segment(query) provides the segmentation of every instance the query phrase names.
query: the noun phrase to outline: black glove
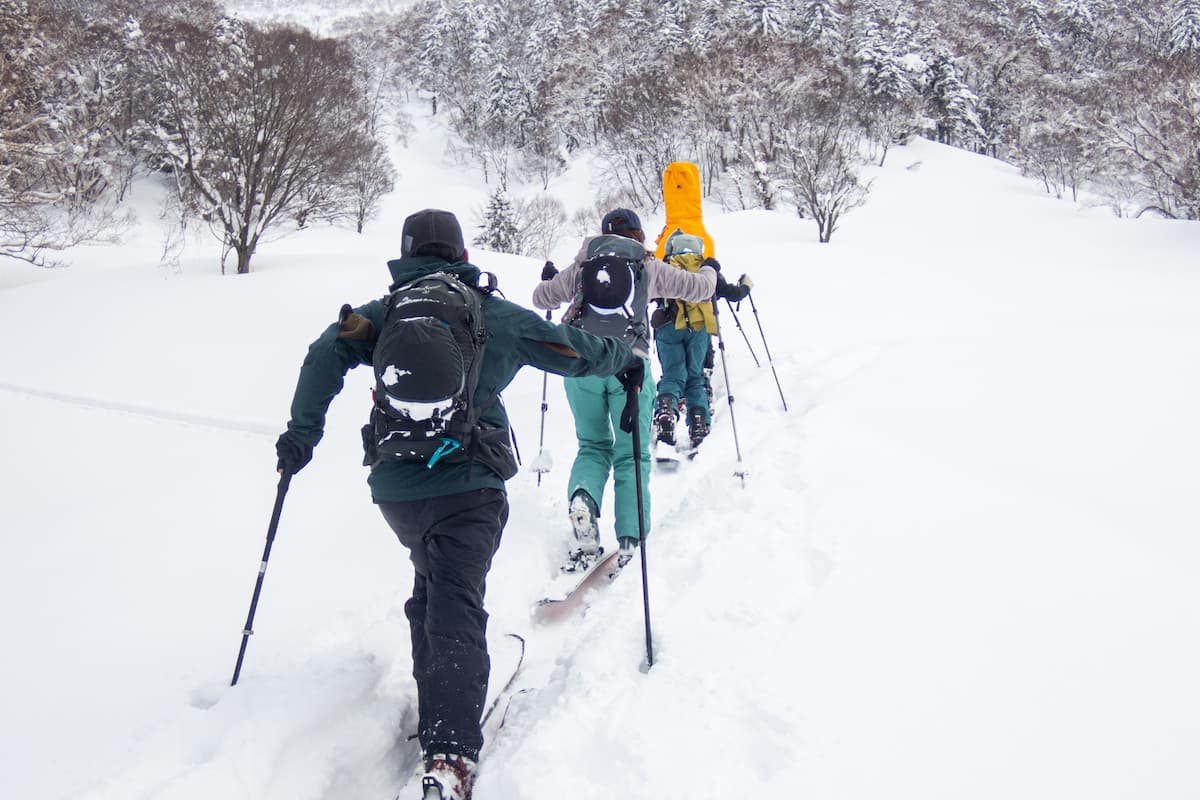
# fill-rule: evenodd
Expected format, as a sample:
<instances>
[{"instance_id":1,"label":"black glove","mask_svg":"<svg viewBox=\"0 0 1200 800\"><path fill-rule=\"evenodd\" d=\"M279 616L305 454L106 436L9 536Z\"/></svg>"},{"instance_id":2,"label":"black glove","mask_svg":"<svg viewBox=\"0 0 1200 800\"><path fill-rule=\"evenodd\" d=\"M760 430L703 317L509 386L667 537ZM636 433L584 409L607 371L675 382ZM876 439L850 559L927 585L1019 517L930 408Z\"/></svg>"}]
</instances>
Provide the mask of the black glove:
<instances>
[{"instance_id":1,"label":"black glove","mask_svg":"<svg viewBox=\"0 0 1200 800\"><path fill-rule=\"evenodd\" d=\"M716 285L713 298L714 302L719 299L725 299L730 300L732 288L720 273L718 273Z\"/></svg>"},{"instance_id":2,"label":"black glove","mask_svg":"<svg viewBox=\"0 0 1200 800\"><path fill-rule=\"evenodd\" d=\"M541 273L541 280L544 281L553 279L558 273L558 271L552 261L547 260Z\"/></svg>"},{"instance_id":3,"label":"black glove","mask_svg":"<svg viewBox=\"0 0 1200 800\"><path fill-rule=\"evenodd\" d=\"M710 257L705 259L701 262L701 266L708 266L712 268L719 273L721 269L721 266L718 260L712 257Z\"/></svg>"},{"instance_id":4,"label":"black glove","mask_svg":"<svg viewBox=\"0 0 1200 800\"><path fill-rule=\"evenodd\" d=\"M635 356L634 360L615 376L627 392L631 390L639 392L644 382L645 374L645 361L641 358Z\"/></svg>"},{"instance_id":5,"label":"black glove","mask_svg":"<svg viewBox=\"0 0 1200 800\"><path fill-rule=\"evenodd\" d=\"M635 358L634 362L615 376L626 391L626 402L619 419L619 428L626 433L632 433L640 412L640 392L645 376L645 362L640 358Z\"/></svg>"},{"instance_id":6,"label":"black glove","mask_svg":"<svg viewBox=\"0 0 1200 800\"><path fill-rule=\"evenodd\" d=\"M303 441L291 431L286 431L277 439L276 448L278 459L277 470L282 473L293 475L297 473L311 460L313 447Z\"/></svg>"}]
</instances>

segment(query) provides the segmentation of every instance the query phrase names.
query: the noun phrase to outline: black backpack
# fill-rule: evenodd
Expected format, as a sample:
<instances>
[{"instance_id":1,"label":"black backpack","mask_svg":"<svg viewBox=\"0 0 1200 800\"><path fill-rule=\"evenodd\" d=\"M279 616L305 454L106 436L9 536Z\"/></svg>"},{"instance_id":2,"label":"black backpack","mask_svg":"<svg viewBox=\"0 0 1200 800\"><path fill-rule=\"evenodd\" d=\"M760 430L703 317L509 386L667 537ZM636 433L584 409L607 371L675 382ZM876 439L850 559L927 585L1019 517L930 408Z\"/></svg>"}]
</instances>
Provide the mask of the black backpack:
<instances>
[{"instance_id":1,"label":"black backpack","mask_svg":"<svg viewBox=\"0 0 1200 800\"><path fill-rule=\"evenodd\" d=\"M473 405L487 337L480 292L447 273L433 273L397 287L386 299L387 309L372 357L376 382L371 420L363 430L367 466L390 460L426 462L431 469L440 463L458 463L477 460L489 466L506 479L517 471L504 429L482 425L479 416L497 401L497 396L478 406Z\"/></svg>"},{"instance_id":2,"label":"black backpack","mask_svg":"<svg viewBox=\"0 0 1200 800\"><path fill-rule=\"evenodd\" d=\"M643 261L645 249L640 243L624 237L609 234L596 237L589 242L586 254L588 258L580 264L574 301L566 317L567 322L597 335L621 338L631 341L646 336L644 313L646 291Z\"/></svg>"}]
</instances>

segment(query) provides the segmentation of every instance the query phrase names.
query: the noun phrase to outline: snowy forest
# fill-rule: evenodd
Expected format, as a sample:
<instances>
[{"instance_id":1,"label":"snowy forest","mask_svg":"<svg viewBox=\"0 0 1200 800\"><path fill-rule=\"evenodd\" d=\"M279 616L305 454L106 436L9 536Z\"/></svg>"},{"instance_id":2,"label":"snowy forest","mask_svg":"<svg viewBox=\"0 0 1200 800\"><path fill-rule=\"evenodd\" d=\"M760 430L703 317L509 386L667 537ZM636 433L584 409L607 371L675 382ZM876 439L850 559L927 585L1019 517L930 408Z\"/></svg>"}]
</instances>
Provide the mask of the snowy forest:
<instances>
[{"instance_id":1,"label":"snowy forest","mask_svg":"<svg viewBox=\"0 0 1200 800\"><path fill-rule=\"evenodd\" d=\"M547 232L571 223L560 201L536 193L582 152L596 158L605 179L595 203L657 208L663 166L679 159L700 164L707 197L727 209L788 208L817 224L821 242L829 241L843 215L862 203L871 186L859 176L863 163L885 163L889 148L915 134L1014 163L1056 197L1095 199L1119 214L1200 220L1200 0L505 0L431 0L359 13L323 35L265 19L262 3L241 10L204 0L0 0L0 255L51 265L55 250L119 236L126 190L140 176L160 174L171 189L164 211L181 228L209 226L239 273L248 272L256 247L273 236L319 221L362 227L398 178L386 153L412 126L398 110L402 101L422 97L448 124L456 157L477 167L492 196L486 245L499 251L536 253Z\"/></svg>"}]
</instances>

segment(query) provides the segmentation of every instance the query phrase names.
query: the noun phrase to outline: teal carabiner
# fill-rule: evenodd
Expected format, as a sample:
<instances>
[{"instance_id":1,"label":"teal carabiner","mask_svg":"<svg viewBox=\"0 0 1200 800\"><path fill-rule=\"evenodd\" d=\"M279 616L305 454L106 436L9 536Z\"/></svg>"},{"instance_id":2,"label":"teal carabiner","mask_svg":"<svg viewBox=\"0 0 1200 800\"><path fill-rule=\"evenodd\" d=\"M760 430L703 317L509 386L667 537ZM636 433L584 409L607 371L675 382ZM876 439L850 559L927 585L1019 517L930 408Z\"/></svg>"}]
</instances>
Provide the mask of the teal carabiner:
<instances>
[{"instance_id":1,"label":"teal carabiner","mask_svg":"<svg viewBox=\"0 0 1200 800\"><path fill-rule=\"evenodd\" d=\"M441 458L446 455L461 447L461 444L456 440L448 438L442 438L442 444L430 459L427 468L432 468L437 462Z\"/></svg>"}]
</instances>

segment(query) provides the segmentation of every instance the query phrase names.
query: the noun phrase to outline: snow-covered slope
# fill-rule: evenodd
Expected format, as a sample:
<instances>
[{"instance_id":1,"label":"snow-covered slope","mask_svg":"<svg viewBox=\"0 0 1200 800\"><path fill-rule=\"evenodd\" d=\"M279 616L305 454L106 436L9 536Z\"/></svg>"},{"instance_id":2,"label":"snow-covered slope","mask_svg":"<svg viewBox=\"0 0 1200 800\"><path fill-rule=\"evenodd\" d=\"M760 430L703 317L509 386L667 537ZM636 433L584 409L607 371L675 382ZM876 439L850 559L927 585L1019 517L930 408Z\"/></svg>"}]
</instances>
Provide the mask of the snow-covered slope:
<instances>
[{"instance_id":1,"label":"snow-covered slope","mask_svg":"<svg viewBox=\"0 0 1200 800\"><path fill-rule=\"evenodd\" d=\"M527 470L510 483L512 517L488 584L492 638L519 631L530 641L524 694L491 752L477 786L478 799L806 797L833 800L892 798L1195 798L1200 789L1190 758L1200 747L1200 598L1196 455L1200 450L1199 228L1195 224L1115 219L1046 197L1008 165L920 140L889 155L866 206L848 217L830 245L817 245L814 225L783 212L708 213L725 271L753 275L758 315L744 303L737 314L761 367L727 314L722 316L744 486L727 401L701 458L676 475L654 477L647 567L657 665L643 675L642 592L634 569L579 618L558 628L532 628L528 608L552 580L566 530L565 482L575 443L560 380L551 378L546 440L555 464L540 486ZM411 150L398 154L401 182L366 235L314 228L261 250L248 277L218 277L211 243L194 240L177 273L156 266L158 239L147 186L143 229L124 246L74 252L72 269L44 273L0 263L1 616L3 631L0 795L9 798L335 800L395 797L409 776L414 698L403 609L412 569L368 498L357 435L368 404L368 375L352 372L313 462L291 483L240 685L227 689L275 492L273 447L306 346L346 302L359 303L382 292L402 216L425 206L451 207L468 222L489 188L443 161L435 129L422 125ZM529 370L504 395L527 463L537 452L542 377ZM473 261L497 273L509 299L527 301L541 262L473 250ZM570 208L592 204L585 169L551 187ZM784 412L757 325L761 323L790 410ZM577 243L564 240L553 257L565 262Z\"/></svg>"}]
</instances>

